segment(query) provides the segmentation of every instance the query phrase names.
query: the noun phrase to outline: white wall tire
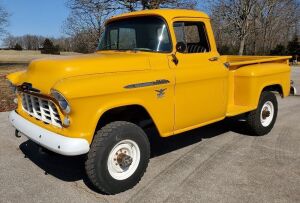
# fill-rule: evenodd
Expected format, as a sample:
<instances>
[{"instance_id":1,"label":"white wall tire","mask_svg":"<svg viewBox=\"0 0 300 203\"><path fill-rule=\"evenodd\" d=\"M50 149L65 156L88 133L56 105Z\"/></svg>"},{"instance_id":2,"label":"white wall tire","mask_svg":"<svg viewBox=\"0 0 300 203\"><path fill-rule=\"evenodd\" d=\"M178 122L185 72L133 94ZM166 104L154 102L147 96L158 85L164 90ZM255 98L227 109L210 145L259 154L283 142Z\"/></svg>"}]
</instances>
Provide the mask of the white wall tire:
<instances>
[{"instance_id":1,"label":"white wall tire","mask_svg":"<svg viewBox=\"0 0 300 203\"><path fill-rule=\"evenodd\" d=\"M108 194L116 194L134 187L140 180L147 168L150 156L150 143L144 131L138 126L132 123L121 121L117 121L108 124L99 130L95 135L85 165L86 172L90 181L98 191Z\"/></svg>"},{"instance_id":2,"label":"white wall tire","mask_svg":"<svg viewBox=\"0 0 300 203\"><path fill-rule=\"evenodd\" d=\"M250 112L247 116L247 122L250 129L250 132L254 135L256 135L261 136L269 133L272 129L276 121L278 109L278 105L276 97L273 92L262 92L257 109L255 110Z\"/></svg>"}]
</instances>

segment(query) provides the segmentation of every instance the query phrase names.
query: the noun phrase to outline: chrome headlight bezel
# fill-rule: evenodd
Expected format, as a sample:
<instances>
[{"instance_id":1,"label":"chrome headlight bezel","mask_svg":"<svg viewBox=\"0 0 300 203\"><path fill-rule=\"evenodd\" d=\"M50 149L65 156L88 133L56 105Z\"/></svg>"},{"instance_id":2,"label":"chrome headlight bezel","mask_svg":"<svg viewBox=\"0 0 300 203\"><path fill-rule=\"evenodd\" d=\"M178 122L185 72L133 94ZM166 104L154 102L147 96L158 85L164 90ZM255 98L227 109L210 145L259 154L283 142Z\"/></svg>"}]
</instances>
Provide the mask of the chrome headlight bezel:
<instances>
[{"instance_id":1,"label":"chrome headlight bezel","mask_svg":"<svg viewBox=\"0 0 300 203\"><path fill-rule=\"evenodd\" d=\"M68 101L64 96L64 95L59 92L59 91L52 89L51 90L51 95L58 103L60 107L63 111L64 113L69 114L71 112L71 108Z\"/></svg>"}]
</instances>

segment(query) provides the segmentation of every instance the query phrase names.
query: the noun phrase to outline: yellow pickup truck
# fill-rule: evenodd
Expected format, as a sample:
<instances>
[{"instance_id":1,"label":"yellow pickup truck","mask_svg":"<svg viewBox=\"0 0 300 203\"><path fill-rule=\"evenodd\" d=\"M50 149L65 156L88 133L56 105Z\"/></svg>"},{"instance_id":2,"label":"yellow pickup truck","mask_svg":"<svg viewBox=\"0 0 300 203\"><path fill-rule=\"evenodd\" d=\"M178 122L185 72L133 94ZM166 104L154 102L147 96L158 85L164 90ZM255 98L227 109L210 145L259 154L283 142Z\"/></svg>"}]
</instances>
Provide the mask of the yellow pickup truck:
<instances>
[{"instance_id":1,"label":"yellow pickup truck","mask_svg":"<svg viewBox=\"0 0 300 203\"><path fill-rule=\"evenodd\" d=\"M137 184L146 170L150 155L149 135L143 129L152 124L162 137L171 136L234 116L243 114L253 134L265 135L273 128L277 115L277 101L274 92L279 93L282 98L288 97L290 89L290 68L288 64L289 57L251 56L219 56L209 18L205 13L189 10L147 10L115 16L107 21L97 51L93 54L61 58L42 59L31 61L27 71L14 73L6 76L14 89L15 87L18 100L18 108L10 113L9 120L17 130L42 147L59 154L70 156L87 155L85 166L87 175L96 188L105 193L114 194L127 190Z\"/></svg>"}]
</instances>

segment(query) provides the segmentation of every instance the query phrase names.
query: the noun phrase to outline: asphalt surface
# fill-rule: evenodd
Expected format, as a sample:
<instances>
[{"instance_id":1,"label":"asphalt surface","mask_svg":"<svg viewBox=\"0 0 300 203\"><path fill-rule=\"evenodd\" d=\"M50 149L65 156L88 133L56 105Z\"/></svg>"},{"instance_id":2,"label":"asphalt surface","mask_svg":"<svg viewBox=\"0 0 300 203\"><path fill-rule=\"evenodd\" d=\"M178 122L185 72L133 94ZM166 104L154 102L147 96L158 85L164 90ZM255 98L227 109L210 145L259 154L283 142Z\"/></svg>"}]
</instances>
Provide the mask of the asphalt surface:
<instances>
[{"instance_id":1,"label":"asphalt surface","mask_svg":"<svg viewBox=\"0 0 300 203\"><path fill-rule=\"evenodd\" d=\"M297 89L297 94L300 95L300 65L293 67L292 70L292 80L293 80L295 84L294 85Z\"/></svg>"},{"instance_id":2,"label":"asphalt surface","mask_svg":"<svg viewBox=\"0 0 300 203\"><path fill-rule=\"evenodd\" d=\"M14 135L14 130L7 121L8 113L0 113L0 202L139 202L231 202L300 202L300 96L292 96L283 100L278 97L279 105L279 114L274 128L268 135L261 137L252 136L248 134L243 122L235 122L227 120L201 128L167 139L159 139L154 131L150 135L154 137L152 143L152 156L146 173L139 184L131 190L112 196L100 194L94 191L87 179L83 169L84 157L66 157L41 153L35 144L23 137L18 140ZM300 68L296 68L293 74L294 79L298 80L300 76Z\"/></svg>"}]
</instances>

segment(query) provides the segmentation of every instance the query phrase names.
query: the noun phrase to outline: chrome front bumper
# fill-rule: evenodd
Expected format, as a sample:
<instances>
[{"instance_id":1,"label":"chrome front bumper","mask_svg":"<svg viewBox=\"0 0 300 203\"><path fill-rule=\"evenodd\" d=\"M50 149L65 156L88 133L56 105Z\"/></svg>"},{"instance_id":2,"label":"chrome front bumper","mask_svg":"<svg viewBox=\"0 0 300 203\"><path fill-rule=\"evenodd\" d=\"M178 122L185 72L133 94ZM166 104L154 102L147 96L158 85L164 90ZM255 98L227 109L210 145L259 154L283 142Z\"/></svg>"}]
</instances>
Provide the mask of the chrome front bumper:
<instances>
[{"instance_id":1,"label":"chrome front bumper","mask_svg":"<svg viewBox=\"0 0 300 203\"><path fill-rule=\"evenodd\" d=\"M62 155L71 156L79 155L84 154L88 152L90 148L88 141L84 139L80 138L69 138L62 135L57 134L40 127L30 122L22 117L13 110L9 115L9 120L16 129L23 134L29 139L51 151L55 152Z\"/></svg>"}]
</instances>

